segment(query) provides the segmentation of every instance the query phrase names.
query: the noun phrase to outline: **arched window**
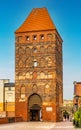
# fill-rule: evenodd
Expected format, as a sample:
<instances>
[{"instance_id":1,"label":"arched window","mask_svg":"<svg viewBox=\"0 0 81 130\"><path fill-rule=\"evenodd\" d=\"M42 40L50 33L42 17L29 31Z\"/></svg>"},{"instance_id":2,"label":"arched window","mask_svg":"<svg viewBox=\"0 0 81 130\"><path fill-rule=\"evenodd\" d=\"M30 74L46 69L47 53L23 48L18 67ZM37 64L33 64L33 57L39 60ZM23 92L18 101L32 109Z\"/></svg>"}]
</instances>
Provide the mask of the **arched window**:
<instances>
[{"instance_id":1,"label":"arched window","mask_svg":"<svg viewBox=\"0 0 81 130\"><path fill-rule=\"evenodd\" d=\"M47 52L50 53L54 52L53 51L52 46L48 46L47 48Z\"/></svg>"},{"instance_id":2,"label":"arched window","mask_svg":"<svg viewBox=\"0 0 81 130\"><path fill-rule=\"evenodd\" d=\"M20 81L22 78L22 72L19 72L18 76Z\"/></svg>"},{"instance_id":3,"label":"arched window","mask_svg":"<svg viewBox=\"0 0 81 130\"><path fill-rule=\"evenodd\" d=\"M41 57L40 62L40 66L43 67L45 66L46 62L45 63L45 58Z\"/></svg>"},{"instance_id":4,"label":"arched window","mask_svg":"<svg viewBox=\"0 0 81 130\"><path fill-rule=\"evenodd\" d=\"M19 64L18 64L20 68L23 67L23 61L21 60L19 60Z\"/></svg>"},{"instance_id":5,"label":"arched window","mask_svg":"<svg viewBox=\"0 0 81 130\"><path fill-rule=\"evenodd\" d=\"M35 47L33 47L32 51L34 52L32 53L37 53L37 48Z\"/></svg>"},{"instance_id":6,"label":"arched window","mask_svg":"<svg viewBox=\"0 0 81 130\"><path fill-rule=\"evenodd\" d=\"M40 52L43 53L45 53L45 49L44 46L41 46L40 48Z\"/></svg>"},{"instance_id":7,"label":"arched window","mask_svg":"<svg viewBox=\"0 0 81 130\"><path fill-rule=\"evenodd\" d=\"M47 84L45 87L45 94L49 94L50 92L50 86Z\"/></svg>"},{"instance_id":8,"label":"arched window","mask_svg":"<svg viewBox=\"0 0 81 130\"><path fill-rule=\"evenodd\" d=\"M21 46L18 51L19 52L19 56L20 55L24 54L24 50Z\"/></svg>"},{"instance_id":9,"label":"arched window","mask_svg":"<svg viewBox=\"0 0 81 130\"><path fill-rule=\"evenodd\" d=\"M47 64L48 66L52 66L52 59L49 57L47 57Z\"/></svg>"},{"instance_id":10,"label":"arched window","mask_svg":"<svg viewBox=\"0 0 81 130\"><path fill-rule=\"evenodd\" d=\"M31 78L36 79L37 79L37 72L34 71L32 76L34 76Z\"/></svg>"},{"instance_id":11,"label":"arched window","mask_svg":"<svg viewBox=\"0 0 81 130\"><path fill-rule=\"evenodd\" d=\"M29 47L25 47L27 48L25 50L27 55L31 54L29 53L31 52Z\"/></svg>"},{"instance_id":12,"label":"arched window","mask_svg":"<svg viewBox=\"0 0 81 130\"><path fill-rule=\"evenodd\" d=\"M30 73L28 71L26 74L26 79L30 79Z\"/></svg>"},{"instance_id":13,"label":"arched window","mask_svg":"<svg viewBox=\"0 0 81 130\"><path fill-rule=\"evenodd\" d=\"M35 83L32 88L33 92L36 93L38 88L37 89L37 85Z\"/></svg>"},{"instance_id":14,"label":"arched window","mask_svg":"<svg viewBox=\"0 0 81 130\"><path fill-rule=\"evenodd\" d=\"M29 67L30 65L30 59L28 57L26 60L26 67Z\"/></svg>"},{"instance_id":15,"label":"arched window","mask_svg":"<svg viewBox=\"0 0 81 130\"><path fill-rule=\"evenodd\" d=\"M36 59L34 59L34 67L37 67L38 65L38 63Z\"/></svg>"},{"instance_id":16,"label":"arched window","mask_svg":"<svg viewBox=\"0 0 81 130\"><path fill-rule=\"evenodd\" d=\"M40 73L40 78L43 79L45 79L45 73L43 72Z\"/></svg>"},{"instance_id":17,"label":"arched window","mask_svg":"<svg viewBox=\"0 0 81 130\"><path fill-rule=\"evenodd\" d=\"M48 72L48 79L54 78L53 77L53 76L52 72Z\"/></svg>"},{"instance_id":18,"label":"arched window","mask_svg":"<svg viewBox=\"0 0 81 130\"><path fill-rule=\"evenodd\" d=\"M25 98L25 86L23 84L21 87L21 97L22 99Z\"/></svg>"}]
</instances>

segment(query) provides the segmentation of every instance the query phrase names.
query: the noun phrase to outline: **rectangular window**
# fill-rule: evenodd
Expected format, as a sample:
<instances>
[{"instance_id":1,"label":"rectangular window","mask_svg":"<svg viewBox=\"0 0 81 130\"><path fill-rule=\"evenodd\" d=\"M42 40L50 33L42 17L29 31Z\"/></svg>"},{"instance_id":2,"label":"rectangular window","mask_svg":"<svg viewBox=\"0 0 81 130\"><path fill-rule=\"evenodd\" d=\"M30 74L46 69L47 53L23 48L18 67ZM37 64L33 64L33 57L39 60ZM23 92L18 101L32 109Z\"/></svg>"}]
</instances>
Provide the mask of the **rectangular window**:
<instances>
[{"instance_id":1,"label":"rectangular window","mask_svg":"<svg viewBox=\"0 0 81 130\"><path fill-rule=\"evenodd\" d=\"M37 36L35 34L33 37L33 40L37 40Z\"/></svg>"},{"instance_id":2,"label":"rectangular window","mask_svg":"<svg viewBox=\"0 0 81 130\"><path fill-rule=\"evenodd\" d=\"M44 40L44 36L43 33L40 37L41 40Z\"/></svg>"},{"instance_id":3,"label":"rectangular window","mask_svg":"<svg viewBox=\"0 0 81 130\"><path fill-rule=\"evenodd\" d=\"M29 41L30 40L29 36L26 36L26 41Z\"/></svg>"}]
</instances>

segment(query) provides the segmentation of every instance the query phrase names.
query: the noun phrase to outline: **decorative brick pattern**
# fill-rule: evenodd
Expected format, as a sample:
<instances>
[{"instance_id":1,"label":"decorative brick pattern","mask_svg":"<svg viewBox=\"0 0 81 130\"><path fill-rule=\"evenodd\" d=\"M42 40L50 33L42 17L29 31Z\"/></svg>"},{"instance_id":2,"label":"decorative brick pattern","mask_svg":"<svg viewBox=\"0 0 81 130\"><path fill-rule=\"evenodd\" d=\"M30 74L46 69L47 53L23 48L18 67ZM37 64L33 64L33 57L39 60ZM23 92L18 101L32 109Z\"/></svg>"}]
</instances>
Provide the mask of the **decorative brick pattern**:
<instances>
[{"instance_id":1,"label":"decorative brick pattern","mask_svg":"<svg viewBox=\"0 0 81 130\"><path fill-rule=\"evenodd\" d=\"M34 9L30 14L26 20L19 29L15 32L16 38L16 63L15 74L16 102L16 116L21 116L25 121L32 120L42 119L44 121L55 121L53 122L59 121L60 110L59 109L63 102L63 93L62 64L62 40L55 27L46 8L37 8L39 9ZM42 105L38 105L40 104L38 102L37 104L38 98L36 98L36 102L33 103L31 109L29 106L30 102L29 98L33 95L38 95L41 99ZM23 93L21 93L21 89L24 85L25 89ZM34 14L35 18L33 16ZM33 100L32 97L31 100Z\"/></svg>"}]
</instances>

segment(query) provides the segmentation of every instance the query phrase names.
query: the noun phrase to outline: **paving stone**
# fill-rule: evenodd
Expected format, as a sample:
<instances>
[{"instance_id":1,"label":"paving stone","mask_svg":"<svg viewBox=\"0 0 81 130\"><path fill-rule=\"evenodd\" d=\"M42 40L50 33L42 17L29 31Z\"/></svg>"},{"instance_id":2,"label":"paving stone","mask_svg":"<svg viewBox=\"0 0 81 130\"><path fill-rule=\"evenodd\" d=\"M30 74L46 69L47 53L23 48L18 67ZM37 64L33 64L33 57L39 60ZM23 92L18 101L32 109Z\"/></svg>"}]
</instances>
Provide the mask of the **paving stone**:
<instances>
[{"instance_id":1,"label":"paving stone","mask_svg":"<svg viewBox=\"0 0 81 130\"><path fill-rule=\"evenodd\" d=\"M19 122L21 123L17 123L3 124L5 125L1 124L0 126L0 130L81 130L79 129L74 128L73 124L71 123L73 122L59 122L55 123L51 122Z\"/></svg>"}]
</instances>

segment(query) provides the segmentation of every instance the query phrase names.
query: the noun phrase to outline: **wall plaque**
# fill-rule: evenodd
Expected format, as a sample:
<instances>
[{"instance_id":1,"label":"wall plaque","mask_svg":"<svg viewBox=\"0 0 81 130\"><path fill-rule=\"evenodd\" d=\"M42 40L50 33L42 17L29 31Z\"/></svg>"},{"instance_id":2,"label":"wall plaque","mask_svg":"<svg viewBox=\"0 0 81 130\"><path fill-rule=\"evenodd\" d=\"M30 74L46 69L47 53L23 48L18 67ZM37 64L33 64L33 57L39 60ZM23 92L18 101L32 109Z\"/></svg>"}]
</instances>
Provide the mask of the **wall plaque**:
<instances>
[{"instance_id":1,"label":"wall plaque","mask_svg":"<svg viewBox=\"0 0 81 130\"><path fill-rule=\"evenodd\" d=\"M46 111L52 111L52 107L46 107Z\"/></svg>"}]
</instances>

